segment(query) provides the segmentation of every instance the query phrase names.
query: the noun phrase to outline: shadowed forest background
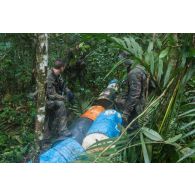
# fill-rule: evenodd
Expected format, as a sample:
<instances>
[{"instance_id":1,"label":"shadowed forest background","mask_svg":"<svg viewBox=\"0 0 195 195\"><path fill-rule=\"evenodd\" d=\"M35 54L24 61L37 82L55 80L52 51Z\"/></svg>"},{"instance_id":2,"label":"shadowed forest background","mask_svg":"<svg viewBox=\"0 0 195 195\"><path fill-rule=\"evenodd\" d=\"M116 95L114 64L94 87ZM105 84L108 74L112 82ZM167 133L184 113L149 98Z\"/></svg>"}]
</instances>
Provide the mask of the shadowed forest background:
<instances>
[{"instance_id":1,"label":"shadowed forest background","mask_svg":"<svg viewBox=\"0 0 195 195\"><path fill-rule=\"evenodd\" d=\"M57 58L63 58L69 66L63 75L66 82L69 87L75 94L75 100L74 104L68 104L69 112L69 123L85 111L93 100L107 85L110 80L114 78L118 79L121 84L126 77L126 70L122 64L118 57L119 53L124 50L128 52L131 60L136 64L140 64L144 66L150 75L150 79L153 83L152 90L149 94L145 109L138 119L141 126L141 128L129 135L125 133L117 139L108 141L103 143L107 149L102 152L99 152L89 155L89 162L195 162L195 106L195 34L85 34L81 34L48 34L48 68L51 67ZM38 74L36 63L36 54L37 34L0 34L0 144L0 162L26 162L31 158L34 153L36 106L37 99L35 93L37 85L36 80ZM115 147L108 147L110 142L114 142ZM122 132L126 130L121 127Z\"/></svg>"}]
</instances>

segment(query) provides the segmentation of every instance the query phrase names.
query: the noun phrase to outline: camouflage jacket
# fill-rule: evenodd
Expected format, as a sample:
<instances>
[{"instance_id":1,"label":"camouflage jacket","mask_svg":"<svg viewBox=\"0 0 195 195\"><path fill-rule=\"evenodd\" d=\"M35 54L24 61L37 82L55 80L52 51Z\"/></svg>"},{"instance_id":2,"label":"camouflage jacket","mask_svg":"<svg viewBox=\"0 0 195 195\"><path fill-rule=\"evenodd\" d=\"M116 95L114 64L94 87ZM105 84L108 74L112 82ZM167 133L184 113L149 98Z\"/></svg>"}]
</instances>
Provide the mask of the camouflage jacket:
<instances>
[{"instance_id":1,"label":"camouflage jacket","mask_svg":"<svg viewBox=\"0 0 195 195\"><path fill-rule=\"evenodd\" d=\"M64 86L64 82L61 76L59 75L55 75L53 71L54 70L49 70L48 72L46 84L46 94L47 100L65 100L64 95L63 97L63 92L65 87Z\"/></svg>"},{"instance_id":2,"label":"camouflage jacket","mask_svg":"<svg viewBox=\"0 0 195 195\"><path fill-rule=\"evenodd\" d=\"M147 74L143 67L139 65L136 66L136 67L131 70L130 71L128 74L128 93L126 101L125 108L123 114L130 116L132 111L134 111L135 110L138 114L142 112L144 108L146 98L147 88Z\"/></svg>"}]
</instances>

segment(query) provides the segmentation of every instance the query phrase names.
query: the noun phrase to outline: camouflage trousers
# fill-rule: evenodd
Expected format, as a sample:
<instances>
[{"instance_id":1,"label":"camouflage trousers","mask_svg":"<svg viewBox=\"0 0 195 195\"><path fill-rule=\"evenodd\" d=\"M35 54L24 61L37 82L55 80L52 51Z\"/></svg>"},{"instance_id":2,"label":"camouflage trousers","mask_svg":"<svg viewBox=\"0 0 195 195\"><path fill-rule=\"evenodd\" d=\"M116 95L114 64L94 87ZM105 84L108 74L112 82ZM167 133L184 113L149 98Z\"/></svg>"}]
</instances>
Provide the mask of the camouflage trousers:
<instances>
[{"instance_id":1,"label":"camouflage trousers","mask_svg":"<svg viewBox=\"0 0 195 195\"><path fill-rule=\"evenodd\" d=\"M67 113L64 102L56 100L57 101L47 101L46 104L46 112L45 127L45 131L44 135L45 139L50 139L51 137L55 138L60 136L62 133L63 132L67 130Z\"/></svg>"},{"instance_id":2,"label":"camouflage trousers","mask_svg":"<svg viewBox=\"0 0 195 195\"><path fill-rule=\"evenodd\" d=\"M127 102L127 97L122 97L118 96L115 100L115 104L116 108L119 112L123 113L123 112L125 109ZM125 127L135 118L139 115L139 112L135 107L131 113L129 113L128 121L127 119L126 123L128 124L124 124L123 122L123 124ZM138 121L136 121L127 129L127 133L129 133L139 128L139 124Z\"/></svg>"}]
</instances>

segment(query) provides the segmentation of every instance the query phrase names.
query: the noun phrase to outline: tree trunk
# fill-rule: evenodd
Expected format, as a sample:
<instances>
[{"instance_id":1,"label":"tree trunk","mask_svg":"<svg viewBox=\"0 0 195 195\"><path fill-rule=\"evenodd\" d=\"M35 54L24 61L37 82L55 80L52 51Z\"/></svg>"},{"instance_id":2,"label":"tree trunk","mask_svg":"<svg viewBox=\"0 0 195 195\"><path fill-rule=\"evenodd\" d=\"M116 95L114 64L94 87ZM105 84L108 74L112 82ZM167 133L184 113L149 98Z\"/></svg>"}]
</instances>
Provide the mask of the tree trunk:
<instances>
[{"instance_id":1,"label":"tree trunk","mask_svg":"<svg viewBox=\"0 0 195 195\"><path fill-rule=\"evenodd\" d=\"M48 36L49 35L41 33L43 34L36 34L36 76L37 96L37 113L35 127L35 132L37 141L41 141L43 138L44 125L45 113L45 83L47 74L48 58Z\"/></svg>"}]
</instances>

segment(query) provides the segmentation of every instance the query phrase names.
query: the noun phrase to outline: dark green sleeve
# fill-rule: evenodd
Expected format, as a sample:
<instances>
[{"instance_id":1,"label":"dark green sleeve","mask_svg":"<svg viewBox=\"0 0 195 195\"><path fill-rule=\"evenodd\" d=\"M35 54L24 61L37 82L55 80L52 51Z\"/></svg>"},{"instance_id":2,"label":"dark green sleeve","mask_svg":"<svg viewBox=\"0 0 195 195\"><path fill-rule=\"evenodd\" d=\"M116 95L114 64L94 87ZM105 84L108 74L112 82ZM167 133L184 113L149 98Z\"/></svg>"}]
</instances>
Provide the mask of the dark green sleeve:
<instances>
[{"instance_id":1,"label":"dark green sleeve","mask_svg":"<svg viewBox=\"0 0 195 195\"><path fill-rule=\"evenodd\" d=\"M60 95L57 93L56 92L55 87L54 83L55 85L55 81L53 77L49 76L48 75L47 82L47 86L46 90L47 98L50 100L63 100L65 99L64 96Z\"/></svg>"}]
</instances>

